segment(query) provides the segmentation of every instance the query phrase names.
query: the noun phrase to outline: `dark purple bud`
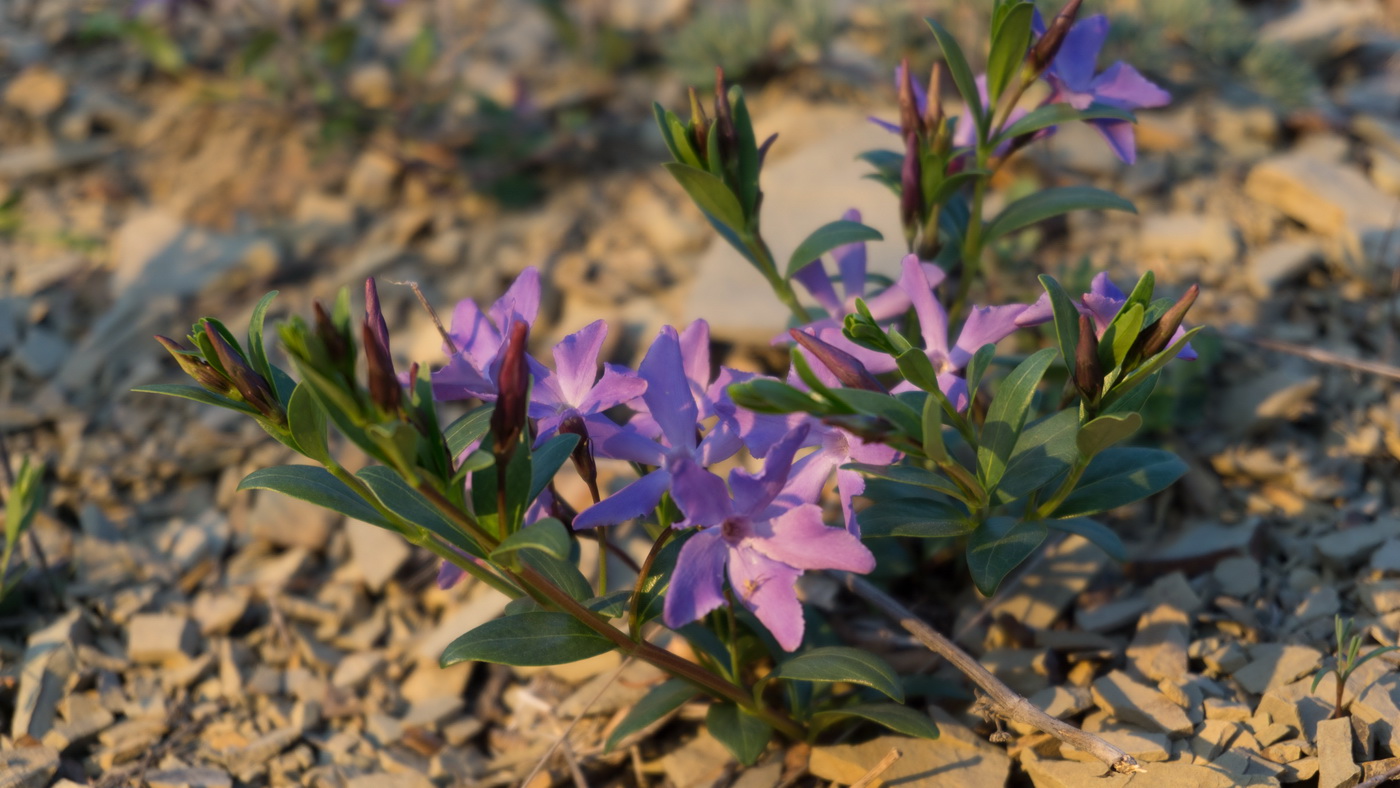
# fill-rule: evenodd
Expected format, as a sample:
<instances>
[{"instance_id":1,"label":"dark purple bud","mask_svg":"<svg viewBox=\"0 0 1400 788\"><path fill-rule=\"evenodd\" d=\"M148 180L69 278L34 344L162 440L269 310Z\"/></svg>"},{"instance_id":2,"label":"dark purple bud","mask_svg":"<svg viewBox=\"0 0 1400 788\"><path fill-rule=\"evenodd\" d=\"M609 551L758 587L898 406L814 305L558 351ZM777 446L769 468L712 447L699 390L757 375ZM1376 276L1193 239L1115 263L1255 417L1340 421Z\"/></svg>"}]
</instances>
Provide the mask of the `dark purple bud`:
<instances>
[{"instance_id":1,"label":"dark purple bud","mask_svg":"<svg viewBox=\"0 0 1400 788\"><path fill-rule=\"evenodd\" d=\"M367 315L363 324L362 336L367 366L368 384L371 400L382 410L391 414L398 414L402 401L402 390L396 377L387 345L381 343L376 331L373 318Z\"/></svg>"},{"instance_id":2,"label":"dark purple bud","mask_svg":"<svg viewBox=\"0 0 1400 788\"><path fill-rule=\"evenodd\" d=\"M901 175L900 216L907 244L911 247L923 221L924 210L919 142L915 134L910 133L905 136L906 146Z\"/></svg>"},{"instance_id":3,"label":"dark purple bud","mask_svg":"<svg viewBox=\"0 0 1400 788\"><path fill-rule=\"evenodd\" d=\"M706 157L706 153L708 149L708 134L710 130L711 124L705 112L695 89L691 87L688 92L691 114L690 129L693 136L692 141L699 156L702 160Z\"/></svg>"},{"instance_id":4,"label":"dark purple bud","mask_svg":"<svg viewBox=\"0 0 1400 788\"><path fill-rule=\"evenodd\" d=\"M900 73L901 77L898 88L898 101L900 112L900 124L901 134L907 138L911 133L920 135L924 134L923 121L918 108L913 85L912 74L907 57L901 63Z\"/></svg>"},{"instance_id":5,"label":"dark purple bud","mask_svg":"<svg viewBox=\"0 0 1400 788\"><path fill-rule=\"evenodd\" d=\"M372 277L366 279L365 288L366 314L369 325L377 342L383 349L386 357L389 353L390 347L387 324L383 315L375 281Z\"/></svg>"},{"instance_id":6,"label":"dark purple bud","mask_svg":"<svg viewBox=\"0 0 1400 788\"><path fill-rule=\"evenodd\" d=\"M184 372L204 388L212 392L226 396L234 390L232 384L215 368L203 360L192 355L177 341L161 335L156 335L156 340L170 352Z\"/></svg>"},{"instance_id":7,"label":"dark purple bud","mask_svg":"<svg viewBox=\"0 0 1400 788\"><path fill-rule=\"evenodd\" d=\"M889 393L887 389L857 358L811 334L792 328L789 333L792 338L810 352L837 377L843 386L885 393Z\"/></svg>"},{"instance_id":8,"label":"dark purple bud","mask_svg":"<svg viewBox=\"0 0 1400 788\"><path fill-rule=\"evenodd\" d=\"M336 325L321 303L317 300L313 305L317 336L323 344L332 363L337 367L344 365L346 361L351 359L351 347L347 338Z\"/></svg>"},{"instance_id":9,"label":"dark purple bud","mask_svg":"<svg viewBox=\"0 0 1400 788\"><path fill-rule=\"evenodd\" d=\"M498 382L498 395L491 419L491 427L494 439L493 450L499 465L503 466L509 459L525 427L528 409L529 385L529 370L526 358L529 325L518 319L511 325L508 338L504 348Z\"/></svg>"},{"instance_id":10,"label":"dark purple bud","mask_svg":"<svg viewBox=\"0 0 1400 788\"><path fill-rule=\"evenodd\" d=\"M941 80L942 62L935 62L932 68L928 86L925 111L923 119L926 131L936 135L941 129L944 117L941 101Z\"/></svg>"},{"instance_id":11,"label":"dark purple bud","mask_svg":"<svg viewBox=\"0 0 1400 788\"><path fill-rule=\"evenodd\" d=\"M1082 0L1069 0L1048 26L1044 35L1031 47L1028 57L1028 61L1035 75L1041 74L1052 63L1059 52L1071 27L1076 19Z\"/></svg>"},{"instance_id":12,"label":"dark purple bud","mask_svg":"<svg viewBox=\"0 0 1400 788\"><path fill-rule=\"evenodd\" d=\"M759 145L757 153L758 167L762 167L767 154L772 145L778 136L778 133L773 133Z\"/></svg>"},{"instance_id":13,"label":"dark purple bud","mask_svg":"<svg viewBox=\"0 0 1400 788\"><path fill-rule=\"evenodd\" d=\"M264 377L249 366L244 358L232 347L218 330L212 330L205 325L205 333L214 349L226 374L241 397L264 415L280 424L285 422L285 413Z\"/></svg>"},{"instance_id":14,"label":"dark purple bud","mask_svg":"<svg viewBox=\"0 0 1400 788\"><path fill-rule=\"evenodd\" d=\"M1168 348L1199 293L1199 286L1193 284L1179 300L1157 321L1143 331L1138 340L1141 344L1139 358L1150 358Z\"/></svg>"},{"instance_id":15,"label":"dark purple bud","mask_svg":"<svg viewBox=\"0 0 1400 788\"><path fill-rule=\"evenodd\" d=\"M602 500L597 482L597 469L586 424L580 414L573 412L562 420L558 429L559 434L576 434L580 439L571 453L571 459L576 470L585 482L595 503Z\"/></svg>"},{"instance_id":16,"label":"dark purple bud","mask_svg":"<svg viewBox=\"0 0 1400 788\"><path fill-rule=\"evenodd\" d=\"M1079 339L1076 349L1074 364L1074 383L1084 398L1091 403L1097 402L1102 392L1103 374L1098 355L1099 345L1093 322L1087 315L1079 314Z\"/></svg>"},{"instance_id":17,"label":"dark purple bud","mask_svg":"<svg viewBox=\"0 0 1400 788\"><path fill-rule=\"evenodd\" d=\"M737 147L737 134L732 115L732 110L722 68L716 66L715 110L717 131L720 135L720 152L722 161L727 162L732 161Z\"/></svg>"}]
</instances>

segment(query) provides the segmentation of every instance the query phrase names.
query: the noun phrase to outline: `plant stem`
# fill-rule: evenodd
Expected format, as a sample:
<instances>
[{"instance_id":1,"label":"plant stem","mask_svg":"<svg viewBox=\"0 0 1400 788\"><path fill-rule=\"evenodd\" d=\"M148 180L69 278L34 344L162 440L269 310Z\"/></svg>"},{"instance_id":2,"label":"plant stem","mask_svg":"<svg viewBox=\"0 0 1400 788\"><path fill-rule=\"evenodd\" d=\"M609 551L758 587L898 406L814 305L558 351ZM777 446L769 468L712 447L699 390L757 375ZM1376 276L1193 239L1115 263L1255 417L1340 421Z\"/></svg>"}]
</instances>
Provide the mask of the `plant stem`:
<instances>
[{"instance_id":1,"label":"plant stem","mask_svg":"<svg viewBox=\"0 0 1400 788\"><path fill-rule=\"evenodd\" d=\"M973 280L980 272L982 249L982 224L983 207L988 182L986 177L977 178L974 187L973 198L962 253L962 270L959 278L957 294L949 310L948 323L951 327L960 320L965 309ZM987 155L983 148L979 147L977 158L977 166L981 168L985 167Z\"/></svg>"},{"instance_id":2,"label":"plant stem","mask_svg":"<svg viewBox=\"0 0 1400 788\"><path fill-rule=\"evenodd\" d=\"M1049 715L1009 688L975 659L918 617L914 613L867 581L853 574L842 572L834 574L849 589L906 630L927 647L944 658L976 684L986 695L985 704L998 717L1032 726L1053 736L1062 742L1087 752L1107 765L1112 772L1130 774L1142 771L1139 763L1130 755L1106 741Z\"/></svg>"},{"instance_id":3,"label":"plant stem","mask_svg":"<svg viewBox=\"0 0 1400 788\"><path fill-rule=\"evenodd\" d=\"M1070 494L1078 483L1089 464L1089 460L1081 457L1074 464L1065 480L1052 496L1035 511L1035 519L1044 519L1054 512Z\"/></svg>"},{"instance_id":4,"label":"plant stem","mask_svg":"<svg viewBox=\"0 0 1400 788\"><path fill-rule=\"evenodd\" d=\"M665 526L665 530L656 538L638 573L635 587L629 605L629 634L633 640L639 640L641 627L640 616L640 602L644 584L653 566L663 547L670 539L674 530L669 526Z\"/></svg>"},{"instance_id":5,"label":"plant stem","mask_svg":"<svg viewBox=\"0 0 1400 788\"><path fill-rule=\"evenodd\" d=\"M812 321L810 314L801 304L789 281L778 271L776 262L770 249L762 238L755 233L745 239L745 244L750 252L759 262L760 269L777 298L787 307L798 323L804 325Z\"/></svg>"}]
</instances>

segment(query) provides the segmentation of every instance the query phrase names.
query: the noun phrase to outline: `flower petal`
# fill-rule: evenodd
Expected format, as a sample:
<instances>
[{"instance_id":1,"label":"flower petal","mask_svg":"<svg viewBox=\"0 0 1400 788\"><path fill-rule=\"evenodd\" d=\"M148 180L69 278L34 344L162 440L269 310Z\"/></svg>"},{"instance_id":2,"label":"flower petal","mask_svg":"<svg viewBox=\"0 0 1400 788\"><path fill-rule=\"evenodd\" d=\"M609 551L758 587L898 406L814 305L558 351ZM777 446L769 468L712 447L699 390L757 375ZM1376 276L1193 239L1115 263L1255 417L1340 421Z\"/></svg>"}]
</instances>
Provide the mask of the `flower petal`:
<instances>
[{"instance_id":1,"label":"flower petal","mask_svg":"<svg viewBox=\"0 0 1400 788\"><path fill-rule=\"evenodd\" d=\"M681 548L665 597L663 619L668 627L676 628L697 620L724 603L723 580L725 564L729 556L729 548L715 528L693 535Z\"/></svg>"},{"instance_id":2,"label":"flower petal","mask_svg":"<svg viewBox=\"0 0 1400 788\"><path fill-rule=\"evenodd\" d=\"M603 375L578 404L580 411L587 413L597 413L637 399L646 391L647 382L627 368L611 364L605 364Z\"/></svg>"},{"instance_id":3,"label":"flower petal","mask_svg":"<svg viewBox=\"0 0 1400 788\"><path fill-rule=\"evenodd\" d=\"M821 259L811 261L792 275L812 296L822 308L826 310L829 316L837 319L843 312L842 303L828 274Z\"/></svg>"},{"instance_id":4,"label":"flower petal","mask_svg":"<svg viewBox=\"0 0 1400 788\"><path fill-rule=\"evenodd\" d=\"M932 287L921 262L916 255L910 254L903 257L901 277L898 284L908 295L920 322L920 327L925 343L925 351L930 355L946 356L948 351L947 334L947 314L934 296Z\"/></svg>"},{"instance_id":5,"label":"flower petal","mask_svg":"<svg viewBox=\"0 0 1400 788\"><path fill-rule=\"evenodd\" d=\"M447 333L456 347L458 355L464 355L479 369L484 369L496 355L502 343L501 333L490 322L474 301L467 299L458 302L454 310L451 330ZM444 344L444 352L451 354L451 349Z\"/></svg>"},{"instance_id":6,"label":"flower petal","mask_svg":"<svg viewBox=\"0 0 1400 788\"><path fill-rule=\"evenodd\" d=\"M648 412L672 447L694 450L697 442L696 434L698 410L684 367L679 338L673 326L664 326L639 366L639 374L647 383L647 390L642 396Z\"/></svg>"},{"instance_id":7,"label":"flower petal","mask_svg":"<svg viewBox=\"0 0 1400 788\"><path fill-rule=\"evenodd\" d=\"M734 502L734 511L741 515L754 516L759 514L777 497L787 482L795 454L807 438L810 427L804 424L794 429L776 443L768 454L760 474L754 475L741 468L735 468L730 472L729 480Z\"/></svg>"},{"instance_id":8,"label":"flower petal","mask_svg":"<svg viewBox=\"0 0 1400 788\"><path fill-rule=\"evenodd\" d=\"M660 500L671 480L670 474L665 469L657 469L633 482L616 493L585 509L574 519L573 528L579 530L605 525L614 525L643 516L651 512Z\"/></svg>"},{"instance_id":9,"label":"flower petal","mask_svg":"<svg viewBox=\"0 0 1400 788\"><path fill-rule=\"evenodd\" d=\"M794 587L801 571L777 561L772 560L754 550L742 546L731 552L729 559L729 577L732 588L741 601L772 634L782 648L791 652L801 645L804 629L803 612Z\"/></svg>"},{"instance_id":10,"label":"flower petal","mask_svg":"<svg viewBox=\"0 0 1400 788\"><path fill-rule=\"evenodd\" d=\"M555 346L553 350L558 387L563 402L576 407L581 407L583 400L592 388L597 375L597 361L599 352L607 333L607 323L603 320L597 320L575 333L568 335Z\"/></svg>"},{"instance_id":11,"label":"flower petal","mask_svg":"<svg viewBox=\"0 0 1400 788\"><path fill-rule=\"evenodd\" d=\"M1121 61L1115 63L1093 79L1091 92L1101 102L1127 109L1143 107L1160 107L1171 103L1171 94L1146 78L1132 66Z\"/></svg>"},{"instance_id":12,"label":"flower petal","mask_svg":"<svg viewBox=\"0 0 1400 788\"><path fill-rule=\"evenodd\" d=\"M1097 59L1107 36L1109 25L1106 15L1098 14L1081 20L1072 26L1068 32L1053 65L1055 72L1071 90L1087 92L1095 72Z\"/></svg>"},{"instance_id":13,"label":"flower petal","mask_svg":"<svg viewBox=\"0 0 1400 788\"><path fill-rule=\"evenodd\" d=\"M711 379L710 334L708 323L702 319L696 319L680 335L679 343L683 367L689 382L690 389L698 404L705 399L704 392Z\"/></svg>"},{"instance_id":14,"label":"flower petal","mask_svg":"<svg viewBox=\"0 0 1400 788\"><path fill-rule=\"evenodd\" d=\"M704 468L693 459L683 457L678 459L670 459L665 466L672 476L670 486L672 497L685 516L684 525L714 526L721 523L733 512L732 503L723 479Z\"/></svg>"},{"instance_id":15,"label":"flower petal","mask_svg":"<svg viewBox=\"0 0 1400 788\"><path fill-rule=\"evenodd\" d=\"M651 466L660 466L664 460L664 448L653 439L638 432L630 426L620 426L602 414L591 414L584 417L595 456L605 458L629 461Z\"/></svg>"},{"instance_id":16,"label":"flower petal","mask_svg":"<svg viewBox=\"0 0 1400 788\"><path fill-rule=\"evenodd\" d=\"M464 353L452 357L444 367L432 372L431 377L434 399L440 401L453 401L474 398L489 400L496 399L496 386L471 361Z\"/></svg>"},{"instance_id":17,"label":"flower petal","mask_svg":"<svg viewBox=\"0 0 1400 788\"><path fill-rule=\"evenodd\" d=\"M1091 126L1103 137L1118 158L1126 164L1134 164L1136 158L1134 125L1130 122L1118 120L1104 120L1100 119L1088 121Z\"/></svg>"},{"instance_id":18,"label":"flower petal","mask_svg":"<svg viewBox=\"0 0 1400 788\"><path fill-rule=\"evenodd\" d=\"M1015 319L1026 310L1027 306L1023 304L1010 304L1004 305L972 308L955 344L949 354L949 358L958 369L964 368L974 353L986 344L995 344L1016 331L1019 327Z\"/></svg>"},{"instance_id":19,"label":"flower petal","mask_svg":"<svg viewBox=\"0 0 1400 788\"><path fill-rule=\"evenodd\" d=\"M841 528L830 527L823 522L821 508L814 504L804 504L791 508L770 521L754 523L754 535L746 541L753 549L774 560L803 570L836 569L864 573L874 570L876 560L859 538Z\"/></svg>"},{"instance_id":20,"label":"flower petal","mask_svg":"<svg viewBox=\"0 0 1400 788\"><path fill-rule=\"evenodd\" d=\"M1022 328L1040 325L1053 320L1053 310L1048 293L1042 292L1039 298L1024 311L1016 317L1015 322L1017 326Z\"/></svg>"},{"instance_id":21,"label":"flower petal","mask_svg":"<svg viewBox=\"0 0 1400 788\"><path fill-rule=\"evenodd\" d=\"M519 275L503 295L492 306L489 311L491 320L497 328L503 331L517 318L532 326L538 313L541 292L540 275L535 267L527 267Z\"/></svg>"},{"instance_id":22,"label":"flower petal","mask_svg":"<svg viewBox=\"0 0 1400 788\"><path fill-rule=\"evenodd\" d=\"M842 284L842 290L847 300L857 296L864 297L867 284L867 248L865 242L857 242L836 247L831 253L836 261ZM863 220L859 210L851 208L843 214L842 220L857 222ZM915 85L916 94L922 89Z\"/></svg>"}]
</instances>

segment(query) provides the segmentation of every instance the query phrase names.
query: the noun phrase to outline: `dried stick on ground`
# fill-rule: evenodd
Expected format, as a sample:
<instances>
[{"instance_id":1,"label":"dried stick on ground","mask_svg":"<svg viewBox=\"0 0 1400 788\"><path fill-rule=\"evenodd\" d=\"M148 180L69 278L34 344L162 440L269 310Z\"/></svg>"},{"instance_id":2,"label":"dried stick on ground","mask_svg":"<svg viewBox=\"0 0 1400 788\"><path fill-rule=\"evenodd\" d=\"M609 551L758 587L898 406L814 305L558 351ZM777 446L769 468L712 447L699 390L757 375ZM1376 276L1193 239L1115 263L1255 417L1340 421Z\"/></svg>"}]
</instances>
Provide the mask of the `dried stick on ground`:
<instances>
[{"instance_id":1,"label":"dried stick on ground","mask_svg":"<svg viewBox=\"0 0 1400 788\"><path fill-rule=\"evenodd\" d=\"M901 604L862 578L849 573L836 573L847 588L897 623L927 647L941 656L974 682L986 695L984 702L987 708L1001 718L1032 726L1053 736L1065 744L1078 748L1106 764L1112 772L1131 774L1141 770L1139 763L1127 753L1100 738L1050 716L1013 691L972 657Z\"/></svg>"}]
</instances>

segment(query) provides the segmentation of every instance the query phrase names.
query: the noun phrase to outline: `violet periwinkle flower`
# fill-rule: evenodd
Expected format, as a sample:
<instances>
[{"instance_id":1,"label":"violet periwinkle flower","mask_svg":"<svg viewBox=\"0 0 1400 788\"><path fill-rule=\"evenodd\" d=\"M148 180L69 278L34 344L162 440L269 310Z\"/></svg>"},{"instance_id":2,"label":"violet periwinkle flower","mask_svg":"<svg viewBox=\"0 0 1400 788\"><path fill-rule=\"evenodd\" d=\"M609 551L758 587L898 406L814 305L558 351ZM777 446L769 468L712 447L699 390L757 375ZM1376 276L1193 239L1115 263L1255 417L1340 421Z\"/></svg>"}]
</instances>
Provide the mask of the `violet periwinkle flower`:
<instances>
[{"instance_id":1,"label":"violet periwinkle flower","mask_svg":"<svg viewBox=\"0 0 1400 788\"><path fill-rule=\"evenodd\" d=\"M598 375L598 356L607 332L607 322L598 320L562 340L552 351L556 369L552 371L531 359L531 365L536 381L530 405L530 417L537 419L537 442L542 442L557 432L562 424L572 416L580 418L585 426L589 442L599 456L617 458L610 450L613 445L610 439L623 429L605 415L604 411L640 397L648 384L629 369L605 363L601 379Z\"/></svg>"},{"instance_id":2,"label":"violet periwinkle flower","mask_svg":"<svg viewBox=\"0 0 1400 788\"><path fill-rule=\"evenodd\" d=\"M725 495L723 480L704 468L734 454L740 446L734 434L717 425L701 438L697 403L682 355L680 337L672 326L664 326L637 369L647 386L641 397L666 444L658 443L632 431L621 431L613 437L612 450L618 455L656 468L608 498L582 511L573 522L575 530L621 523L645 514L654 508L668 488L686 518L683 524L718 522L720 501Z\"/></svg>"},{"instance_id":3,"label":"violet periwinkle flower","mask_svg":"<svg viewBox=\"0 0 1400 788\"><path fill-rule=\"evenodd\" d=\"M1171 101L1170 94L1144 77L1132 66L1119 61L1100 73L1095 74L1097 59L1108 34L1109 24L1106 15L1094 15L1075 23L1066 34L1058 53L1043 75L1054 91L1048 102L1063 102L1083 111L1095 102L1127 110L1165 106ZM1104 138L1121 161L1130 164L1135 162L1135 139L1132 122L1112 119L1097 119L1088 121ZM1037 12L1034 23L1036 35L1043 35L1046 29L1043 20Z\"/></svg>"},{"instance_id":4,"label":"violet periwinkle flower","mask_svg":"<svg viewBox=\"0 0 1400 788\"><path fill-rule=\"evenodd\" d=\"M959 411L968 406L967 384L962 372L977 350L987 344L995 344L1018 329L1016 318L1028 309L1024 303L972 308L956 340L949 344L948 314L934 296L933 289L918 261L906 258L899 284L908 294L918 317L924 342L924 352L933 364L940 389ZM916 390L914 386L906 381L895 387L895 392Z\"/></svg>"},{"instance_id":5,"label":"violet periwinkle flower","mask_svg":"<svg viewBox=\"0 0 1400 788\"><path fill-rule=\"evenodd\" d=\"M807 428L796 429L776 444L769 453L762 472L757 477L739 468L730 472L728 495L722 490L707 517L694 523L706 526L682 546L665 600L663 621L674 629L696 620L725 603L723 587L725 576L738 600L758 618L785 650L794 651L802 642L805 627L802 608L794 587L799 576L806 570L833 569L865 573L875 568L875 558L853 533L824 524L820 507L810 503L796 503L782 496L795 453L806 439Z\"/></svg>"},{"instance_id":6,"label":"violet periwinkle flower","mask_svg":"<svg viewBox=\"0 0 1400 788\"><path fill-rule=\"evenodd\" d=\"M504 332L517 320L532 326L537 316L540 299L540 278L537 270L531 267L524 270L501 297L484 313L470 298L460 301L454 311L451 328L448 333L456 349L445 347L444 352L451 354L448 363L432 374L434 398L443 401L477 398L489 401L495 399L501 352L505 339Z\"/></svg>"},{"instance_id":7,"label":"violet periwinkle flower","mask_svg":"<svg viewBox=\"0 0 1400 788\"><path fill-rule=\"evenodd\" d=\"M853 499L865 491L865 477L858 472L842 467L851 463L887 465L899 460L900 452L882 444L865 441L845 430L812 420L807 443L818 448L797 462L784 492L806 502L817 503L834 469L836 476L836 483L846 531L859 537L860 531L855 515Z\"/></svg>"},{"instance_id":8,"label":"violet periwinkle flower","mask_svg":"<svg viewBox=\"0 0 1400 788\"><path fill-rule=\"evenodd\" d=\"M1099 272L1092 281L1089 292L1083 294L1075 305L1079 312L1091 318L1097 337L1101 338L1127 299L1126 294L1111 281L1106 272ZM1042 294L1040 298L1016 318L1018 327L1029 327L1047 322L1054 317L1048 294ZM1184 360L1195 360L1198 355L1188 342L1176 357ZM1178 326L1167 345L1174 344L1184 336L1186 330Z\"/></svg>"}]
</instances>

